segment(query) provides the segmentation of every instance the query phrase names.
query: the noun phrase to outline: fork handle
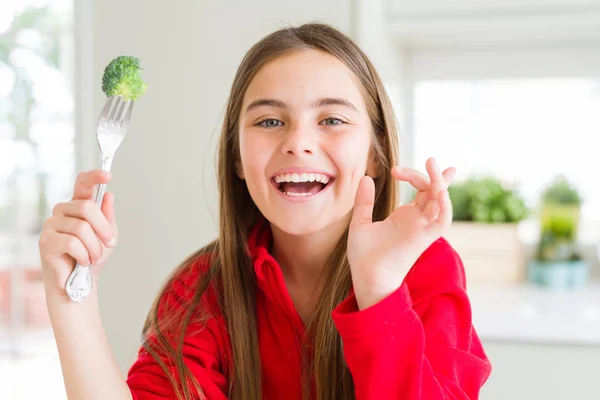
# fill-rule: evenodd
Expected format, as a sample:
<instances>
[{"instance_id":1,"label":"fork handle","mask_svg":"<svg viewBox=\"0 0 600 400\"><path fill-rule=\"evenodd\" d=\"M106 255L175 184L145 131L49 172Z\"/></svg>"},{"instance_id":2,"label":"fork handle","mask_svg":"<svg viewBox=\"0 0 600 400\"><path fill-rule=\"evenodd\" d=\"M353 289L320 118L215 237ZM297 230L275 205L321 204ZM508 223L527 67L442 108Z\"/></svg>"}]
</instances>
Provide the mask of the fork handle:
<instances>
[{"instance_id":1,"label":"fork handle","mask_svg":"<svg viewBox=\"0 0 600 400\"><path fill-rule=\"evenodd\" d=\"M65 287L68 297L75 302L82 302L91 292L93 283L91 272L91 266L83 266L78 263L68 278ZM101 207L106 189L106 183L98 184L98 189L96 193L95 203ZM112 157L107 157L102 159L102 169L107 172L110 171L112 161Z\"/></svg>"}]
</instances>

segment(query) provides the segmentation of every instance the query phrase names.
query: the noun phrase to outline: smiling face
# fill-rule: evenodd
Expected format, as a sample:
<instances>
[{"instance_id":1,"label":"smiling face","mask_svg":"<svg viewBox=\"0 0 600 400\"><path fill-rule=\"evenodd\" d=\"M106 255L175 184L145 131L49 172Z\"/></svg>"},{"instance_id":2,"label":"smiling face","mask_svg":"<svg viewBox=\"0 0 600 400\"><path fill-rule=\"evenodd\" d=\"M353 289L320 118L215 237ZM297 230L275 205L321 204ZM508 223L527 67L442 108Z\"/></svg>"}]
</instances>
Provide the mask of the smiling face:
<instances>
[{"instance_id":1,"label":"smiling face","mask_svg":"<svg viewBox=\"0 0 600 400\"><path fill-rule=\"evenodd\" d=\"M342 221L348 221L359 180L366 173L374 177L375 166L372 150L372 132L371 123L357 79L344 63L326 53L315 50L302 50L281 56L263 66L252 80L245 94L240 117L239 133L240 163L237 167L237 175L245 180L251 197L262 214L273 224L288 234L303 235L314 233Z\"/></svg>"}]
</instances>

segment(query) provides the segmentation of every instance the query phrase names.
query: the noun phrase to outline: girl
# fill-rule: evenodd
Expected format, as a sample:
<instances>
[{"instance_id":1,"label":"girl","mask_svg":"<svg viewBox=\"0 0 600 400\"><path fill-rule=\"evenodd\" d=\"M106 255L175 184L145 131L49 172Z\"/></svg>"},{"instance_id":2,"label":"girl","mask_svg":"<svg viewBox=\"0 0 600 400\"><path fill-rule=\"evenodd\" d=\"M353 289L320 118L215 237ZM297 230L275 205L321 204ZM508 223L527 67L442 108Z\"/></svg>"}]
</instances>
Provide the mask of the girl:
<instances>
[{"instance_id":1,"label":"girl","mask_svg":"<svg viewBox=\"0 0 600 400\"><path fill-rule=\"evenodd\" d=\"M185 260L173 273L154 303L143 330L143 347L124 381L112 357L99 316L96 291L81 304L69 301L63 286L76 261L96 266L94 278L111 253L117 234L112 193L107 194L101 209L92 202L94 185L110 181L110 174L97 170L78 175L72 201L56 205L39 239L49 308L69 399L249 399L476 399L492 368L473 328L461 260L442 236L451 222L452 210L447 189L456 171L452 167L441 172L432 158L426 164L427 175L397 165L397 135L392 108L381 81L365 54L345 35L322 23L278 30L257 43L243 59L232 85L220 142L218 168L220 227L218 239ZM397 206L397 181L409 181L418 191L413 203Z\"/></svg>"}]
</instances>

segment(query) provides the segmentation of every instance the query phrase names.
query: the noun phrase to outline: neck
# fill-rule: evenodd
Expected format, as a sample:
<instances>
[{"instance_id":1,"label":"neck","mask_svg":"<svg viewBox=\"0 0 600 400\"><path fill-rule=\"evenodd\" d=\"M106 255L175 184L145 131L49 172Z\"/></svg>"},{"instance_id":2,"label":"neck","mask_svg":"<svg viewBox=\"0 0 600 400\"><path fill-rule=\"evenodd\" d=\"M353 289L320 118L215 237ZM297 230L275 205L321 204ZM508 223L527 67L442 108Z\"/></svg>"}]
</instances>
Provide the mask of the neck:
<instances>
[{"instance_id":1,"label":"neck","mask_svg":"<svg viewBox=\"0 0 600 400\"><path fill-rule=\"evenodd\" d=\"M319 290L319 281L328 260L347 227L348 220L344 218L338 222L320 231L305 235L290 235L271 224L273 235L273 247L272 254L279 264L287 284L299 288L304 292L311 292L315 295L320 294L313 291Z\"/></svg>"}]
</instances>

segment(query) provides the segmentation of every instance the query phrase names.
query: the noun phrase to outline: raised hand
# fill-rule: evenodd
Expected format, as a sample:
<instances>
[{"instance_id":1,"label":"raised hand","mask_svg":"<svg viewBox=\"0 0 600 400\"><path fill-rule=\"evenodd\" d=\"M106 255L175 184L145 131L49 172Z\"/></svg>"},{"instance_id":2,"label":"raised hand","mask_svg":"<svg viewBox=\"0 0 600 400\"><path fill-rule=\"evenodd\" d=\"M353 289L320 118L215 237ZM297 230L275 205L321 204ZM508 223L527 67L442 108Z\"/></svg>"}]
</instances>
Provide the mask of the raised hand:
<instances>
[{"instance_id":1,"label":"raised hand","mask_svg":"<svg viewBox=\"0 0 600 400\"><path fill-rule=\"evenodd\" d=\"M76 180L72 201L57 204L54 208L52 214L44 223L44 227L39 240L40 254L47 292L57 293L66 295L65 284L77 261L82 265L93 265L92 276L96 280L100 267L105 264L116 244L117 236L117 228L114 209L114 198L112 193L106 193L101 208L94 202L94 188L101 183L107 183L112 178L110 173L97 169L79 174Z\"/></svg>"},{"instance_id":2,"label":"raised hand","mask_svg":"<svg viewBox=\"0 0 600 400\"><path fill-rule=\"evenodd\" d=\"M441 237L450 225L452 220L452 207L447 188L455 176L456 168L448 168L442 174L434 159L430 158L426 164L427 175L410 168L396 167L392 168L392 175L397 180L408 182L419 191L411 203L397 207L385 220L378 222L372 221L375 192L374 182L368 175L361 179L357 191L353 213L349 229L347 254L350 265L355 295L360 309L366 308L378 302L399 288L410 269L421 254L436 240Z\"/></svg>"}]
</instances>

